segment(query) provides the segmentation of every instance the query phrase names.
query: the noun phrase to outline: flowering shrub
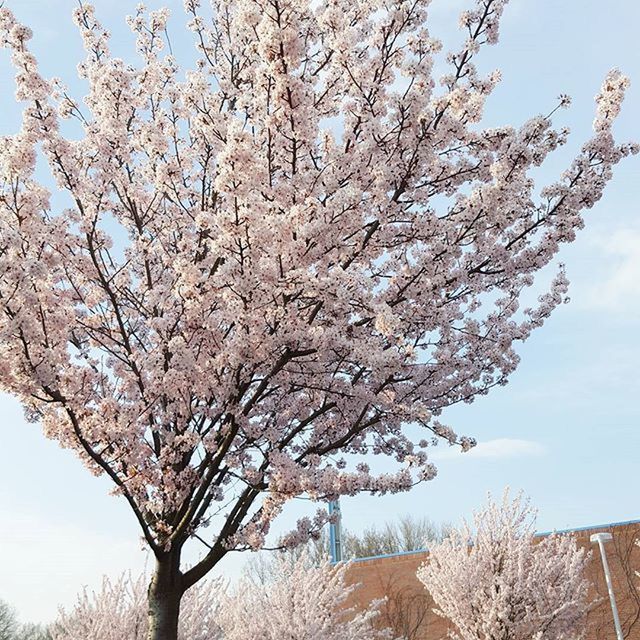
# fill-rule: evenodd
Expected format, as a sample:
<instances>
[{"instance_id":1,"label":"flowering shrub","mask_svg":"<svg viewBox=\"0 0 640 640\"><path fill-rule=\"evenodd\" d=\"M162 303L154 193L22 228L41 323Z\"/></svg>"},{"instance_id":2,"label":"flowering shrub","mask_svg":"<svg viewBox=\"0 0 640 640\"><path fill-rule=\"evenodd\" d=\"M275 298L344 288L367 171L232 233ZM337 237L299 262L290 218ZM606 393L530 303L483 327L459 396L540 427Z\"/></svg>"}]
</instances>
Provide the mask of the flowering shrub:
<instances>
[{"instance_id":1,"label":"flowering shrub","mask_svg":"<svg viewBox=\"0 0 640 640\"><path fill-rule=\"evenodd\" d=\"M585 573L590 554L578 547L574 536L551 534L538 541L534 539L535 513L521 495L512 500L506 491L501 503L490 501L488 505L474 516L473 523L453 530L448 538L429 547L429 559L416 573L434 599L440 615L449 619L454 627L453 637L459 640L548 640L577 639L583 636L586 613L589 608L588 594L589 586Z\"/></svg>"},{"instance_id":2,"label":"flowering shrub","mask_svg":"<svg viewBox=\"0 0 640 640\"><path fill-rule=\"evenodd\" d=\"M186 592L181 605L179 631L180 640L314 640L390 640L389 632L377 630L372 624L378 614L376 602L369 611L359 612L345 608L346 600L355 587L345 585L346 565L332 567L328 561L316 567L310 564L307 556L303 555L294 562L282 559L278 563L274 579L270 583L260 585L244 579L232 592L227 593L219 581L201 583ZM133 580L128 574L113 582L105 578L100 592L89 594L85 588L72 611L62 611L52 630L53 640L145 640L148 632L146 585L145 575Z\"/></svg>"},{"instance_id":3,"label":"flowering shrub","mask_svg":"<svg viewBox=\"0 0 640 640\"><path fill-rule=\"evenodd\" d=\"M240 583L231 595L223 601L220 620L225 640L280 640L287 638L298 640L392 640L389 631L377 629L373 623L378 616L378 602L373 602L369 610L360 612L345 608L349 595L356 587L348 587L345 582L346 564L334 567L327 561L318 566L311 565L304 554L294 562L293 567L288 559L280 559L276 580L261 586L247 580Z\"/></svg>"},{"instance_id":4,"label":"flowering shrub","mask_svg":"<svg viewBox=\"0 0 640 640\"><path fill-rule=\"evenodd\" d=\"M53 640L146 640L149 626L147 596L148 576L142 575L134 579L128 573L113 581L104 577L100 591L91 593L85 588L79 596L75 605L70 611L61 610L58 618L50 630ZM202 582L186 593L182 602L179 627L179 640L223 640L217 622L220 599L224 590L220 581Z\"/></svg>"}]
</instances>

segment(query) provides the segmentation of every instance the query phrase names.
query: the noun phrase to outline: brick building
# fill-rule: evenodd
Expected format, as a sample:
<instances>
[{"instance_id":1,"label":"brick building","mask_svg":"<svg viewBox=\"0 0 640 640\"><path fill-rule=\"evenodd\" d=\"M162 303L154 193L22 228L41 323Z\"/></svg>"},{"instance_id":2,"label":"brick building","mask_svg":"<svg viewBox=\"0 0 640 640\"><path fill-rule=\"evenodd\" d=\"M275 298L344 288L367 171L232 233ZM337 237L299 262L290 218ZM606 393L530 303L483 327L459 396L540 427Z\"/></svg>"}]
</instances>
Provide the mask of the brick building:
<instances>
[{"instance_id":1,"label":"brick building","mask_svg":"<svg viewBox=\"0 0 640 640\"><path fill-rule=\"evenodd\" d=\"M374 599L386 597L387 601L382 608L382 623L411 640L440 640L446 637L448 626L446 621L433 613L433 602L415 575L418 568L426 559L428 552L418 551L371 558L358 559L351 563L348 575L349 582L362 585L352 595L352 603L359 607L365 607ZM625 640L640 640L640 579L635 572L640 570L640 548L634 542L640 538L640 520L628 522L589 527L565 532L575 536L581 546L590 547L590 534L607 531L613 535L613 540L606 548ZM600 599L588 616L587 640L616 640L611 611L599 553L596 546L589 565L589 578L593 586L593 596Z\"/></svg>"}]
</instances>

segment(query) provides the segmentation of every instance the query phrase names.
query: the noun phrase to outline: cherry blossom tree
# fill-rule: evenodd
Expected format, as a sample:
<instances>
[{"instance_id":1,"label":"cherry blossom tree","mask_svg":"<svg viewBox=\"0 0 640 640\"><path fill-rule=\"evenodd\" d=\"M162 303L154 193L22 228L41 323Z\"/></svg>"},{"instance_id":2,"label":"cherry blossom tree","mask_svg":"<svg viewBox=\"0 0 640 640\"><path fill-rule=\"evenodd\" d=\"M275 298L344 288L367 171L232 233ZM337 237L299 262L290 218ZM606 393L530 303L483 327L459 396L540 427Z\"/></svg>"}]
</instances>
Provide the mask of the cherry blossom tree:
<instances>
[{"instance_id":1,"label":"cherry blossom tree","mask_svg":"<svg viewBox=\"0 0 640 640\"><path fill-rule=\"evenodd\" d=\"M59 617L51 627L52 640L145 640L148 634L149 620L147 613L147 577L142 575L135 579L129 574L124 574L114 581L104 578L101 588L96 592L90 592L85 588L78 597L75 606L69 611L61 609ZM218 624L218 611L224 591L221 581L199 582L185 594L182 604L178 635L179 640L222 640L221 630Z\"/></svg>"},{"instance_id":2,"label":"cherry blossom tree","mask_svg":"<svg viewBox=\"0 0 640 640\"><path fill-rule=\"evenodd\" d=\"M520 126L481 127L484 103L500 78L497 72L482 77L474 63L481 47L495 44L506 0L480 0L460 17L467 41L446 56L447 71L437 82L432 71L442 45L427 29L428 0L212 0L212 14L197 0L184 1L199 60L184 74L164 43L169 12L139 9L129 19L141 62L135 67L110 54L109 39L92 6L81 3L74 15L88 55L78 69L89 90L83 101L73 97L60 80L43 78L28 45L32 33L4 6L0 7L0 42L10 51L16 72L16 97L24 106L21 128L0 144L0 389L20 398L30 419L41 422L47 436L76 451L94 474L106 474L129 505L157 562L149 591L150 639L175 640L181 597L230 551L263 547L270 525L288 500L303 495L319 502L364 491L376 494L403 491L436 475L427 448L440 439L467 449L475 442L437 421L440 411L505 383L518 362L513 345L526 339L566 297L567 281L562 268L534 308L519 309L521 295L583 224L581 213L599 199L616 163L638 147L614 142L611 130L628 82L619 71L610 72L598 94L595 132L556 183L535 186L529 172L567 140L567 130L553 128L551 115L534 117ZM291 546L316 533L329 517L322 508L283 539ZM51 204L51 190L35 163L40 156L49 166L56 188L67 195L69 205L61 210ZM396 471L376 475L365 461L368 454L383 455L397 462ZM185 568L181 557L188 540L205 544L200 562Z\"/></svg>"},{"instance_id":3,"label":"cherry blossom tree","mask_svg":"<svg viewBox=\"0 0 640 640\"><path fill-rule=\"evenodd\" d=\"M305 553L292 562L288 556L281 556L276 563L269 583L260 584L246 579L240 582L232 592L226 593L221 581L201 582L186 592L182 603L178 636L179 640L280 640L284 638L299 640L391 640L389 631L376 629L373 625L379 614L377 601L364 611L356 611L347 607L346 602L358 585L346 585L347 564L332 566L328 561L315 565ZM143 640L147 637L149 622L147 611L146 576L133 579L129 574L113 582L105 578L101 590L90 594L85 588L72 611L62 611L52 630L53 640Z\"/></svg>"},{"instance_id":4,"label":"cherry blossom tree","mask_svg":"<svg viewBox=\"0 0 640 640\"><path fill-rule=\"evenodd\" d=\"M374 622L379 616L379 602L373 602L367 610L359 611L347 607L347 600L358 585L346 585L347 564L332 566L328 560L318 566L304 553L292 565L287 555L278 559L274 580L261 585L246 579L238 585L232 594L222 601L220 622L225 640L280 640L284 638L294 638L298 640L391 640L392 636L389 630L376 628Z\"/></svg>"},{"instance_id":5,"label":"cherry blossom tree","mask_svg":"<svg viewBox=\"0 0 640 640\"><path fill-rule=\"evenodd\" d=\"M538 541L534 537L535 512L521 495L512 500L506 491L501 503L491 501L484 509L474 515L473 526L465 524L443 541L430 546L428 560L416 573L430 593L438 608L437 613L450 620L454 627L452 637L462 640L548 640L577 639L583 636L586 617L589 607L589 584L585 572L591 554L578 547L574 536L551 534Z\"/></svg>"}]
</instances>

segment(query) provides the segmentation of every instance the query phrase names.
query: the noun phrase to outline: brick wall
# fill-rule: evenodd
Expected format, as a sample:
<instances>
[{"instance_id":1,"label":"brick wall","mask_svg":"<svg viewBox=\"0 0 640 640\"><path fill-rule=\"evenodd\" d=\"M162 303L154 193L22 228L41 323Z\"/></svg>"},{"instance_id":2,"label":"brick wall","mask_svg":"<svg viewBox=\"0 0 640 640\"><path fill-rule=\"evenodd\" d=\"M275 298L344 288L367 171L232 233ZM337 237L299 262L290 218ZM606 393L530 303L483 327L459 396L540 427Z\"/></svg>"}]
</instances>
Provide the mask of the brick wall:
<instances>
[{"instance_id":1,"label":"brick wall","mask_svg":"<svg viewBox=\"0 0 640 640\"><path fill-rule=\"evenodd\" d=\"M348 573L348 582L362 585L353 593L351 604L361 608L368 606L371 601L386 596L387 601L382 608L382 622L412 640L439 640L447 636L448 622L433 613L434 604L415 575L418 568L426 559L427 552L414 552L383 557L359 560L352 563ZM640 521L596 527L567 532L575 536L580 545L592 548L589 538L593 533L607 531L613 534L613 542L607 544L607 557L610 567L624 635L627 640L640 640L640 578L634 574L636 570L640 571L640 548L633 543L640 538ZM595 546L588 570L594 599L600 598L588 616L587 640L615 640L615 633L599 553Z\"/></svg>"}]
</instances>

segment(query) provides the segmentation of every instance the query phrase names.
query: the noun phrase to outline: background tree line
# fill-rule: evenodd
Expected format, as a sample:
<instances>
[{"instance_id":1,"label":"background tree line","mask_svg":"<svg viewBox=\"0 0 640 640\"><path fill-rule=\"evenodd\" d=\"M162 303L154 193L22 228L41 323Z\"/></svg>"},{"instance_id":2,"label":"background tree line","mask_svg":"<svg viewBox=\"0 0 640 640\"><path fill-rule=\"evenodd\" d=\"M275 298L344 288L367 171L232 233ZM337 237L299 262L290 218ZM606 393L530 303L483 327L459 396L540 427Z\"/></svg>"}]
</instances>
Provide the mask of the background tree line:
<instances>
[{"instance_id":1,"label":"background tree line","mask_svg":"<svg viewBox=\"0 0 640 640\"><path fill-rule=\"evenodd\" d=\"M0 600L0 640L51 640L51 636L47 628L42 625L30 623L23 624L19 622L16 612L10 605Z\"/></svg>"}]
</instances>

